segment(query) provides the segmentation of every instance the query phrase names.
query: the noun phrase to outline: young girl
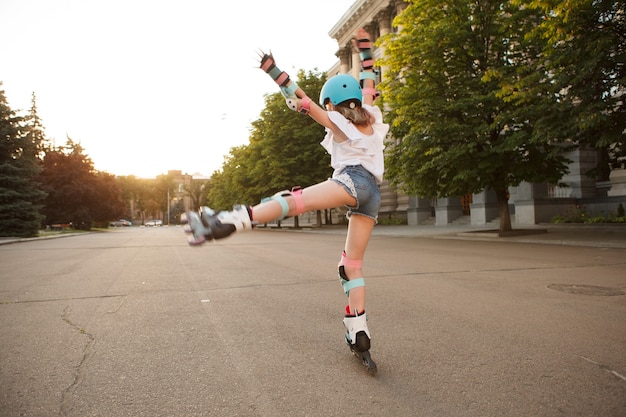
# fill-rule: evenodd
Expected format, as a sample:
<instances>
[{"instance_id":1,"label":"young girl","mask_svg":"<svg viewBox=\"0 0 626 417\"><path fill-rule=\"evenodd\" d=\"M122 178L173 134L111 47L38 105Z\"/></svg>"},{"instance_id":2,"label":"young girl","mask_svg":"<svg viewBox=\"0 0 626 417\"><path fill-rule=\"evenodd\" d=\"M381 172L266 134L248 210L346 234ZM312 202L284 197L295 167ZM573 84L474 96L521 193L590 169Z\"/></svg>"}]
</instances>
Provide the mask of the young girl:
<instances>
[{"instance_id":1,"label":"young girl","mask_svg":"<svg viewBox=\"0 0 626 417\"><path fill-rule=\"evenodd\" d=\"M371 336L367 326L365 310L365 282L363 277L362 262L380 207L379 187L384 172L383 143L390 126L383 123L381 110L372 104L378 94L374 88L376 76L373 69L374 64L369 36L363 28L356 32L355 46L360 50L362 71L360 75L361 83L349 75L336 75L325 82L320 95L320 106L315 103L282 71L277 68L272 54L263 54L260 68L270 75L279 86L290 108L311 117L325 128L326 134L321 144L331 156L331 164L334 170L332 178L324 182L296 191L279 193L252 207L239 205L235 206L233 211L217 213L206 207L201 208L200 213L190 212L183 215L183 223L187 223L186 232L191 234L189 244L198 245L208 240L224 238L236 231L250 230L254 224L261 224L310 211L346 206L349 221L346 241L338 269L341 282L348 299L344 321L347 330L346 339L353 352L371 369L377 368L369 354Z\"/></svg>"}]
</instances>

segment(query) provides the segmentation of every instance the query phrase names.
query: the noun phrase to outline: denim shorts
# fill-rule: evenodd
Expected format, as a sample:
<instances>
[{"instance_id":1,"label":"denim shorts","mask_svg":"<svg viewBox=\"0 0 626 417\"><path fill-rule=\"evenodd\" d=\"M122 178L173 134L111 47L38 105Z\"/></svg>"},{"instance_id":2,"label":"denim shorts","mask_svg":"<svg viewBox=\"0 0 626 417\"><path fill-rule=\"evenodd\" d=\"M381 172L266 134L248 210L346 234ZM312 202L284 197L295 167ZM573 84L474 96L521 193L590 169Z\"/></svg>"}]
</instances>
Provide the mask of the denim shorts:
<instances>
[{"instance_id":1,"label":"denim shorts","mask_svg":"<svg viewBox=\"0 0 626 417\"><path fill-rule=\"evenodd\" d=\"M344 187L348 193L356 199L356 207L346 206L348 209L347 215L348 219L353 214L363 215L377 221L378 214L380 209L381 201L380 192L374 176L368 171L360 165L350 166L345 168L338 174L332 177L331 180L336 182Z\"/></svg>"}]
</instances>

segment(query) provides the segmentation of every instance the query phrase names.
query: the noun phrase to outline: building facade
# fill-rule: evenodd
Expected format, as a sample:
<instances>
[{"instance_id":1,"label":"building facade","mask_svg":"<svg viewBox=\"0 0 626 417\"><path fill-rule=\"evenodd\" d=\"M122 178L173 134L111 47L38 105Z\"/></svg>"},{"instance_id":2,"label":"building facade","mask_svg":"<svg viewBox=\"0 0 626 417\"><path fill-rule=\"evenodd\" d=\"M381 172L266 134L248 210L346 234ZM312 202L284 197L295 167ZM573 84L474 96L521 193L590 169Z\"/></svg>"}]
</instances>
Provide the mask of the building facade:
<instances>
[{"instance_id":1,"label":"building facade","mask_svg":"<svg viewBox=\"0 0 626 417\"><path fill-rule=\"evenodd\" d=\"M597 181L584 174L595 166L600 155L594 149L578 149L566 155L571 160L570 173L560 181L568 187L556 187L545 183L537 184L523 183L519 186L510 188L509 206L512 224L523 225L547 223L556 215L563 215L569 211L583 208L590 216L616 214L620 204L626 207L626 170L616 170L611 173L610 181ZM457 222L480 226L498 222L499 213L495 192L487 190L477 194L436 199L405 195L394 190L385 181L381 188L382 205L379 219L399 219L415 226L426 224L446 225ZM337 63L326 72L329 77L340 73L351 74L358 79L360 70L359 52L352 46L352 38L355 31L362 26L370 33L373 41L384 35L401 30L393 25L393 19L408 6L403 0L356 0L328 34L338 42ZM374 48L375 59L384 55L383 48ZM386 68L379 68L379 81L384 80Z\"/></svg>"}]
</instances>

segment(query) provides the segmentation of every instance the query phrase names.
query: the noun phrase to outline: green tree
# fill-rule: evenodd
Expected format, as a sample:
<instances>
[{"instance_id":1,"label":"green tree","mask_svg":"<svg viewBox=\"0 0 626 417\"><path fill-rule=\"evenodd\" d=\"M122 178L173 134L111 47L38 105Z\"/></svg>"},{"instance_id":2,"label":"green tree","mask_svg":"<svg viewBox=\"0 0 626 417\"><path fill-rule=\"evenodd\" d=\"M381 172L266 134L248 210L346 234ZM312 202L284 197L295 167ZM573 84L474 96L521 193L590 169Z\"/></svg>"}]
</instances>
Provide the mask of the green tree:
<instances>
[{"instance_id":1,"label":"green tree","mask_svg":"<svg viewBox=\"0 0 626 417\"><path fill-rule=\"evenodd\" d=\"M0 236L25 237L36 236L40 227L42 218L39 212L41 208L41 201L45 196L36 179L40 169L40 162L38 158L40 144L43 137L43 129L36 110L36 101L34 95L30 115L26 118L19 117L8 105L4 90L0 90Z\"/></svg>"},{"instance_id":2,"label":"green tree","mask_svg":"<svg viewBox=\"0 0 626 417\"><path fill-rule=\"evenodd\" d=\"M139 180L139 190L137 201L138 207L141 213L142 219L142 225L150 217L154 217L159 210L159 203L155 200L156 190L156 180L143 178Z\"/></svg>"},{"instance_id":3,"label":"green tree","mask_svg":"<svg viewBox=\"0 0 626 417\"><path fill-rule=\"evenodd\" d=\"M328 179L330 172L330 159L320 144L325 130L311 118L295 113L286 106L284 97L279 93L272 93L265 96L265 106L258 119L253 122L249 145L232 148L225 161L221 171L213 174L208 199L211 206L224 209L235 203L249 202L257 202L282 190L289 190L294 186L304 187ZM325 75L316 71L305 72L299 70L297 82L315 101L325 81Z\"/></svg>"},{"instance_id":4,"label":"green tree","mask_svg":"<svg viewBox=\"0 0 626 417\"><path fill-rule=\"evenodd\" d=\"M208 194L210 185L210 181L192 180L189 184L185 184L183 188L186 193L188 194L191 199L192 210L198 210L201 206L206 205L207 194Z\"/></svg>"},{"instance_id":5,"label":"green tree","mask_svg":"<svg viewBox=\"0 0 626 417\"><path fill-rule=\"evenodd\" d=\"M163 175L159 175L156 180L155 189L155 193L154 197L157 203L158 211L164 213L168 213L168 206L169 202L168 197L173 196L174 186L173 178L168 174Z\"/></svg>"},{"instance_id":6,"label":"green tree","mask_svg":"<svg viewBox=\"0 0 626 417\"><path fill-rule=\"evenodd\" d=\"M68 137L66 145L51 149L46 152L43 162L43 169L40 175L40 180L44 189L48 193L43 211L46 218L46 224L65 223L72 223L74 228L88 230L94 225L104 226L111 220L118 218L126 212L121 189L113 176L107 173L95 171L92 160L85 154L81 145L74 142Z\"/></svg>"},{"instance_id":7,"label":"green tree","mask_svg":"<svg viewBox=\"0 0 626 417\"><path fill-rule=\"evenodd\" d=\"M252 163L255 161L250 155L251 151L249 144L230 148L230 153L226 156L221 169L213 173L210 180L211 186L208 191L207 196L207 202L210 207L217 211L226 210L231 208L235 204L243 202L251 202L258 201L258 197L252 195L254 192L254 183L258 180L252 175L253 169Z\"/></svg>"},{"instance_id":8,"label":"green tree","mask_svg":"<svg viewBox=\"0 0 626 417\"><path fill-rule=\"evenodd\" d=\"M43 170L40 177L44 189L48 194L43 212L46 218L46 224L61 224L72 223L74 228L81 229L90 229L92 224L89 212L89 206L94 197L91 185L91 178L94 169L92 161L84 154L81 146L74 143L68 136L66 145L48 150L43 160Z\"/></svg>"},{"instance_id":9,"label":"green tree","mask_svg":"<svg viewBox=\"0 0 626 417\"><path fill-rule=\"evenodd\" d=\"M138 178L133 175L128 176L121 176L117 178L118 183L120 186L123 200L127 203L127 212L131 218L135 218L139 214L142 224L147 220L147 216L152 217L160 211L156 188L157 180L153 179ZM129 205L131 201L135 201L135 208L138 213L130 213Z\"/></svg>"},{"instance_id":10,"label":"green tree","mask_svg":"<svg viewBox=\"0 0 626 417\"><path fill-rule=\"evenodd\" d=\"M606 180L611 168L626 168L626 151L624 139L626 135L626 107L624 103L626 72L626 18L624 1L610 0L516 0L515 3L542 16L541 22L529 30L527 37L534 42L543 45L541 55L532 64L534 70L509 85L506 91L506 98L523 106L530 97L544 97L542 104L535 107L537 122L537 136L554 137L599 149L605 155L595 173L599 179Z\"/></svg>"},{"instance_id":11,"label":"green tree","mask_svg":"<svg viewBox=\"0 0 626 417\"><path fill-rule=\"evenodd\" d=\"M122 217L131 219L135 219L135 213L131 213L131 202L138 202L140 197L141 191L141 186L140 181L134 174L129 176L122 176L116 177L116 179L120 188L122 198L126 205L126 213ZM138 206L137 208L141 210Z\"/></svg>"},{"instance_id":12,"label":"green tree","mask_svg":"<svg viewBox=\"0 0 626 417\"><path fill-rule=\"evenodd\" d=\"M94 224L99 227L107 227L110 221L126 216L128 209L126 202L123 198L123 193L115 175L106 172L96 171L91 179L93 181L92 186L95 192L91 194L92 200L89 202L91 218Z\"/></svg>"},{"instance_id":13,"label":"green tree","mask_svg":"<svg viewBox=\"0 0 626 417\"><path fill-rule=\"evenodd\" d=\"M535 121L528 118L525 107L502 98L503 84L509 84L529 70L528 62L536 58L540 51L536 44L527 40L524 35L541 20L541 16L505 1L413 0L394 23L404 28L399 33L386 35L380 42L385 48L385 56L380 63L387 69L381 88L387 105L391 109L388 115L396 142L389 150L386 176L392 184L407 192L427 197L446 197L492 189L497 195L500 218L499 231L511 230L508 202L508 188L523 181L556 183L567 170L567 161L563 156L564 147L552 138L534 136Z\"/></svg>"}]
</instances>

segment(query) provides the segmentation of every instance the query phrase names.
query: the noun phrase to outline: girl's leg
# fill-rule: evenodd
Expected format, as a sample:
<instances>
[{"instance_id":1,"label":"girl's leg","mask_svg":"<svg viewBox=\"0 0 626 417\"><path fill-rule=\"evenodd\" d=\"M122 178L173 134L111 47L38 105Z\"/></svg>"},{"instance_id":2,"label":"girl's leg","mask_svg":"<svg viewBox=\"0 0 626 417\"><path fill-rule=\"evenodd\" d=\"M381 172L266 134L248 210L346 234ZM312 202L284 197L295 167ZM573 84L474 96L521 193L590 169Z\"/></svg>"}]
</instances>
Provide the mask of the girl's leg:
<instances>
[{"instance_id":1,"label":"girl's leg","mask_svg":"<svg viewBox=\"0 0 626 417\"><path fill-rule=\"evenodd\" d=\"M367 324L367 316L365 312L365 291L361 263L375 223L373 219L362 215L352 214L349 221L348 232L345 247L346 259L342 258L340 274L344 288L348 293L348 307L343 322L347 330L346 338L351 350L357 354L368 368L373 370L377 367L371 360L369 353L371 337Z\"/></svg>"},{"instance_id":2,"label":"girl's leg","mask_svg":"<svg viewBox=\"0 0 626 417\"><path fill-rule=\"evenodd\" d=\"M184 230L191 235L188 240L190 245L200 245L209 240L224 238L239 230L250 230L255 222L261 224L282 218L284 214L288 216L294 216L303 212L337 207L345 205L356 205L356 200L343 187L334 181L329 180L306 188L298 195L290 195L279 197L279 201L274 198L253 207L236 205L232 211L215 213L207 207L201 208L200 213L194 212L184 213L181 217L181 221L188 224ZM286 202L287 212L283 214L283 206Z\"/></svg>"},{"instance_id":3,"label":"girl's leg","mask_svg":"<svg viewBox=\"0 0 626 417\"><path fill-rule=\"evenodd\" d=\"M353 260L363 260L368 243L373 229L375 225L375 221L368 217L356 214L354 214L349 218L348 232L345 245L346 258ZM364 286L352 288L349 293L348 301L351 314L360 313L365 310L366 291ZM362 268L358 268L345 265L344 269L346 276L350 279L363 278L363 273Z\"/></svg>"},{"instance_id":4,"label":"girl's leg","mask_svg":"<svg viewBox=\"0 0 626 417\"><path fill-rule=\"evenodd\" d=\"M305 211L319 210L338 207L345 205L355 205L355 200L343 187L334 181L329 180L309 187L302 190L302 198ZM281 217L282 213L282 207L278 201L274 200L270 200L252 207L252 220L262 224L272 221ZM297 215L295 197L286 195L285 199L289 206L289 212L286 216L292 216Z\"/></svg>"}]
</instances>

